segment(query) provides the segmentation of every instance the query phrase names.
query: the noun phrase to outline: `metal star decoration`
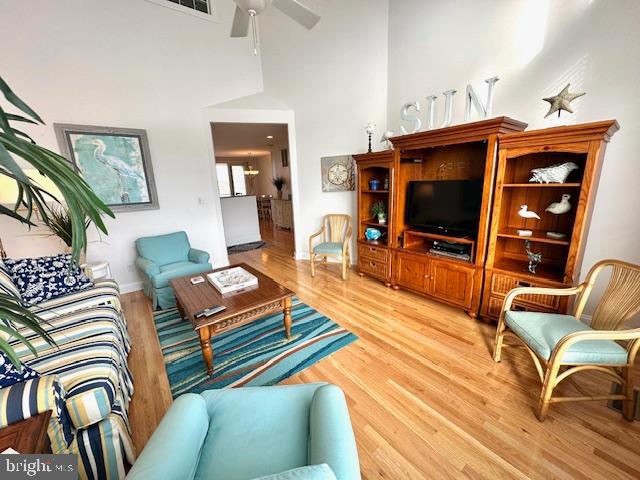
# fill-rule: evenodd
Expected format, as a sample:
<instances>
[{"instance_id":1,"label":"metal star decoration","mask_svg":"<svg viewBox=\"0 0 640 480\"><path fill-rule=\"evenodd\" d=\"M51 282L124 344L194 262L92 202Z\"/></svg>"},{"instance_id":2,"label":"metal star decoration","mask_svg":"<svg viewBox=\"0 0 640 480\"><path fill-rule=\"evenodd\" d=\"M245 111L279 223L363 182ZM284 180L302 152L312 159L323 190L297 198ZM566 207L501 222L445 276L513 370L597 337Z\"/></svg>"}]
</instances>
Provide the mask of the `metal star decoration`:
<instances>
[{"instance_id":1,"label":"metal star decoration","mask_svg":"<svg viewBox=\"0 0 640 480\"><path fill-rule=\"evenodd\" d=\"M574 113L569 103L577 98L582 96L586 94L585 92L579 93L570 93L569 90L570 84L567 84L561 92L555 96L542 99L550 104L550 108L548 112L545 116L545 118L558 111L558 116L560 116L562 109L570 113Z\"/></svg>"}]
</instances>

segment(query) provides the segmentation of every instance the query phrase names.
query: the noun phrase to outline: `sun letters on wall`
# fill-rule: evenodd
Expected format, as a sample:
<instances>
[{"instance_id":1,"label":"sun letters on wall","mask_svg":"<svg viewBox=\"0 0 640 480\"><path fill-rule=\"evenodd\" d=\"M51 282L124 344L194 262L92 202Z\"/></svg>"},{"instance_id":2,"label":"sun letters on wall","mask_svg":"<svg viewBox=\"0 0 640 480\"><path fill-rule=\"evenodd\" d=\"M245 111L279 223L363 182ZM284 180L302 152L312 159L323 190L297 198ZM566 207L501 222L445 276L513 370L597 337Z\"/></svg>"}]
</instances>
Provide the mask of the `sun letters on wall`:
<instances>
[{"instance_id":1,"label":"sun letters on wall","mask_svg":"<svg viewBox=\"0 0 640 480\"><path fill-rule=\"evenodd\" d=\"M64 155L74 166L100 199L115 212L155 209L159 208L147 138L146 130L62 124L55 124L54 126L60 147Z\"/></svg>"},{"instance_id":2,"label":"sun letters on wall","mask_svg":"<svg viewBox=\"0 0 640 480\"><path fill-rule=\"evenodd\" d=\"M355 190L355 164L351 155L342 155L341 156L321 157L321 164L322 186L322 192L351 191Z\"/></svg>"}]
</instances>

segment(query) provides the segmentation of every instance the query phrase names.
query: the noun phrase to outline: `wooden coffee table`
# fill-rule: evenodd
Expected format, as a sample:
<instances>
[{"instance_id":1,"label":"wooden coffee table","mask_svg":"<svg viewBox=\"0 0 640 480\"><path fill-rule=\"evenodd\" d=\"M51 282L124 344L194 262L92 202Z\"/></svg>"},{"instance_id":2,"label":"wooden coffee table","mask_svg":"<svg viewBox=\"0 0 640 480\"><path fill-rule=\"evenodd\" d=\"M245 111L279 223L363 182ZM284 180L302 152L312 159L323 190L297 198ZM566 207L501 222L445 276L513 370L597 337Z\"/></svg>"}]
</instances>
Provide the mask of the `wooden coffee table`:
<instances>
[{"instance_id":1,"label":"wooden coffee table","mask_svg":"<svg viewBox=\"0 0 640 480\"><path fill-rule=\"evenodd\" d=\"M277 283L269 277L245 264L242 263L196 275L186 276L174 279L170 283L175 293L178 309L183 319L188 319L199 336L202 353L207 369L208 376L213 373L213 350L211 344L211 340L213 336L246 324L275 312L283 311L283 321L286 338L290 338L291 326L291 303L294 292ZM234 267L241 267L258 278L258 285L233 293L222 295L210 283L205 277L209 273ZM195 314L205 309L217 305L224 305L227 309L209 317L195 318ZM205 282L195 285L190 282L191 278L200 275L205 278Z\"/></svg>"}]
</instances>

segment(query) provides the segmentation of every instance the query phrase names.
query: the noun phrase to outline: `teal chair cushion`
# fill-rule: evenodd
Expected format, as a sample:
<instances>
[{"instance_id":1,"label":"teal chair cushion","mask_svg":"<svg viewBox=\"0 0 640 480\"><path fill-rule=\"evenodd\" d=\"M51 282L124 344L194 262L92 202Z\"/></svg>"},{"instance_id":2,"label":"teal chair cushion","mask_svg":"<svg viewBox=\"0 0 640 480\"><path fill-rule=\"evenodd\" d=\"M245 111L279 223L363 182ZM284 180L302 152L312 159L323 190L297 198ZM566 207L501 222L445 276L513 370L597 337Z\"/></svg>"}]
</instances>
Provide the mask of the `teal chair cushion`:
<instances>
[{"instance_id":1,"label":"teal chair cushion","mask_svg":"<svg viewBox=\"0 0 640 480\"><path fill-rule=\"evenodd\" d=\"M576 320L574 316L538 312L508 311L505 315L505 324L534 351L541 357L548 360L551 356L552 351L560 340L567 335L575 332L592 331L590 327ZM566 364L598 364L621 365L627 363L627 351L613 340L589 340L578 342L569 347L561 361Z\"/></svg>"},{"instance_id":2,"label":"teal chair cushion","mask_svg":"<svg viewBox=\"0 0 640 480\"><path fill-rule=\"evenodd\" d=\"M189 261L189 255L190 246L187 234L183 231L163 235L148 237L143 237L136 240L136 246L140 256L144 257L156 264L163 265L179 262Z\"/></svg>"},{"instance_id":3,"label":"teal chair cushion","mask_svg":"<svg viewBox=\"0 0 640 480\"><path fill-rule=\"evenodd\" d=\"M151 277L152 285L156 288L160 288L168 286L170 280L182 276L193 275L207 271L213 267L208 263L195 263L187 261L182 261L160 266L160 273L157 274Z\"/></svg>"},{"instance_id":4,"label":"teal chair cushion","mask_svg":"<svg viewBox=\"0 0 640 480\"><path fill-rule=\"evenodd\" d=\"M202 396L195 394L188 393L177 398L173 403L134 464L126 478L130 480L171 480L180 479L189 480L193 479L199 462L201 449L207 434L209 426L209 418L205 402Z\"/></svg>"},{"instance_id":5,"label":"teal chair cushion","mask_svg":"<svg viewBox=\"0 0 640 480\"><path fill-rule=\"evenodd\" d=\"M196 476L197 480L245 480L306 466L308 461L309 411L313 396L320 384L216 390L209 390L201 393L206 401L211 422Z\"/></svg>"},{"instance_id":6,"label":"teal chair cushion","mask_svg":"<svg viewBox=\"0 0 640 480\"><path fill-rule=\"evenodd\" d=\"M252 480L336 480L336 477L330 467L326 464L316 465L306 466L271 475L260 477Z\"/></svg>"},{"instance_id":7,"label":"teal chair cushion","mask_svg":"<svg viewBox=\"0 0 640 480\"><path fill-rule=\"evenodd\" d=\"M324 242L315 246L313 249L315 254L342 254L342 248L343 244L338 242Z\"/></svg>"}]
</instances>

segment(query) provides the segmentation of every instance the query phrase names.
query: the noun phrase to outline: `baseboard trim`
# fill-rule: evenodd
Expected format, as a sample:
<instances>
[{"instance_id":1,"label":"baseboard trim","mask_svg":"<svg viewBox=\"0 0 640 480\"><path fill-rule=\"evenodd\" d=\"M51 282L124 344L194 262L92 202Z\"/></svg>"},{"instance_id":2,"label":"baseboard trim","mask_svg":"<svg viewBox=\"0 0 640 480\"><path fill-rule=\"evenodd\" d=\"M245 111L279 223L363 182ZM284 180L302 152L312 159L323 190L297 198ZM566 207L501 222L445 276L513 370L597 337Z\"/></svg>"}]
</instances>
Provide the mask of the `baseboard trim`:
<instances>
[{"instance_id":1,"label":"baseboard trim","mask_svg":"<svg viewBox=\"0 0 640 480\"><path fill-rule=\"evenodd\" d=\"M119 285L120 291L120 292L124 294L142 290L143 288L143 284L142 280L137 282L133 282Z\"/></svg>"}]
</instances>

